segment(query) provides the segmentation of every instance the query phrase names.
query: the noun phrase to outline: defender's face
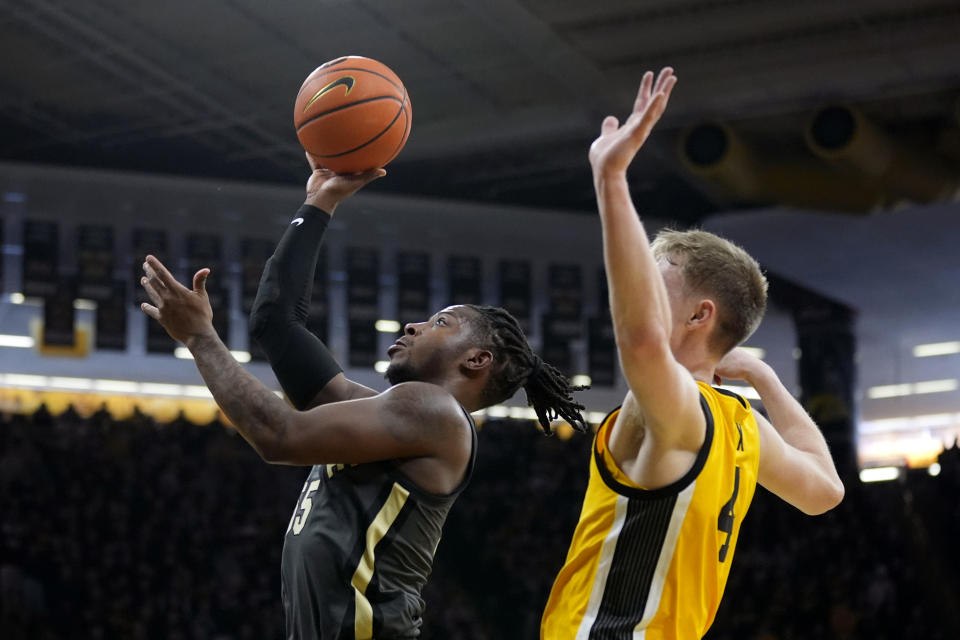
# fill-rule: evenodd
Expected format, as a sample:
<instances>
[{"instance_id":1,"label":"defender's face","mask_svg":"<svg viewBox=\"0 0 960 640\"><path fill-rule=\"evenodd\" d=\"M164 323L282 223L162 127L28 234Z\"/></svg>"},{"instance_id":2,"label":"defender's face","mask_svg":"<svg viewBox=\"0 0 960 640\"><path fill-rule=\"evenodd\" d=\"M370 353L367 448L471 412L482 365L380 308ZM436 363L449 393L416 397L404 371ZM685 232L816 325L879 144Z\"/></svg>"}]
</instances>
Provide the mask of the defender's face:
<instances>
[{"instance_id":1,"label":"defender's face","mask_svg":"<svg viewBox=\"0 0 960 640\"><path fill-rule=\"evenodd\" d=\"M424 322L406 324L403 335L386 351L390 362L385 377L393 384L413 380L427 381L441 377L453 367L472 337L472 329L469 324L469 315L473 312L466 307L458 305L443 309Z\"/></svg>"},{"instance_id":2,"label":"defender's face","mask_svg":"<svg viewBox=\"0 0 960 640\"><path fill-rule=\"evenodd\" d=\"M672 316L671 337L671 346L674 346L674 341L682 336L678 328L682 326L688 314L689 301L686 296L681 264L671 260L667 257L660 257L658 261L658 266L666 288Z\"/></svg>"}]
</instances>

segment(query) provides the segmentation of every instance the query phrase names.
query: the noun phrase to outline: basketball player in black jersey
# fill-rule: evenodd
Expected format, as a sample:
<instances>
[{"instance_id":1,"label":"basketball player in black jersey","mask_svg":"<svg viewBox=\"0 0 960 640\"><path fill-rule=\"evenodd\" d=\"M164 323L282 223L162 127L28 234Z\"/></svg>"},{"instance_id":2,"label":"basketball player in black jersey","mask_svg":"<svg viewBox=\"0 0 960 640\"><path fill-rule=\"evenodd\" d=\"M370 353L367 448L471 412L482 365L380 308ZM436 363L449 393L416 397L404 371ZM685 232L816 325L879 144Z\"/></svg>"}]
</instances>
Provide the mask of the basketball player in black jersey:
<instances>
[{"instance_id":1,"label":"basketball player in black jersey","mask_svg":"<svg viewBox=\"0 0 960 640\"><path fill-rule=\"evenodd\" d=\"M532 352L516 320L501 308L466 305L448 306L424 322L406 325L402 336L387 350L390 364L385 376L393 386L382 394L348 379L327 349L305 326L316 262L325 230L339 202L386 172L379 170L343 177L312 166L313 172L307 184L307 197L265 267L251 317L251 328L295 409L285 403L238 364L216 334L205 289L209 268L196 272L191 290L178 283L155 257L147 256L141 281L153 304L142 304L143 311L189 348L200 372L220 407L255 450L268 462L312 466L287 529L282 558L282 595L288 639L411 638L418 637L424 605L421 595L449 508L470 479L476 455L476 433L469 413L505 401L522 386L545 432L550 430L550 419L559 418L584 431L585 425L568 379Z\"/></svg>"}]
</instances>

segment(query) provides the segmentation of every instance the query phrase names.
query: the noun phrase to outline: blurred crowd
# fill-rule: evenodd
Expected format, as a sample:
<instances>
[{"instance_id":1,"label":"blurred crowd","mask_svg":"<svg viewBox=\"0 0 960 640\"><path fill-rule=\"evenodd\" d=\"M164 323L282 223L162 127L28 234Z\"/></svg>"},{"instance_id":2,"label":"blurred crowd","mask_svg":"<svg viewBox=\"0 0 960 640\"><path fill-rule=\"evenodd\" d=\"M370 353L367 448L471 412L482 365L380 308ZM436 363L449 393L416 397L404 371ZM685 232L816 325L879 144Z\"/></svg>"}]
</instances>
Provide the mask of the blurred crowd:
<instances>
[{"instance_id":1,"label":"blurred crowd","mask_svg":"<svg viewBox=\"0 0 960 640\"><path fill-rule=\"evenodd\" d=\"M0 415L0 637L7 639L97 638L242 640L282 637L279 566L284 532L307 469L266 465L233 431L218 424L197 427L183 420L160 425L144 415L117 422L104 412L85 419L70 411L55 417L42 410L31 416ZM960 536L960 452L955 445L942 454L940 476L913 471L896 482L861 484L857 478L845 478L847 494L841 507L816 519L804 516L760 488L742 529L729 584L709 640L956 638L960 632L955 604L960 601L960 565L956 543ZM537 638L539 619L554 576L562 564L586 486L590 441L585 435L566 440L541 436L529 422L488 421L480 432L480 454L474 480L451 512L427 589L423 638L508 640Z\"/></svg>"}]
</instances>

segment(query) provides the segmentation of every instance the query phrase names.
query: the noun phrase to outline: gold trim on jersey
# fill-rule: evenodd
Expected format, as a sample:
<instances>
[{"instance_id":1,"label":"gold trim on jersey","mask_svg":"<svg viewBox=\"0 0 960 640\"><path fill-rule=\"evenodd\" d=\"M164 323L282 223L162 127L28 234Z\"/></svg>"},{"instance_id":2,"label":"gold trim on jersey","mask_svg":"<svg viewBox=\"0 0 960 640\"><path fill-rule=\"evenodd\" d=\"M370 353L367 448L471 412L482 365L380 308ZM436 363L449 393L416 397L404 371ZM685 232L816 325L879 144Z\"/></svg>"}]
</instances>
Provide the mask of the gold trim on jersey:
<instances>
[{"instance_id":1,"label":"gold trim on jersey","mask_svg":"<svg viewBox=\"0 0 960 640\"><path fill-rule=\"evenodd\" d=\"M385 536L399 515L409 495L409 491L395 482L390 493L377 515L367 529L365 549L351 582L355 592L355 640L370 640L373 636L373 609L365 594L374 573L375 547Z\"/></svg>"}]
</instances>

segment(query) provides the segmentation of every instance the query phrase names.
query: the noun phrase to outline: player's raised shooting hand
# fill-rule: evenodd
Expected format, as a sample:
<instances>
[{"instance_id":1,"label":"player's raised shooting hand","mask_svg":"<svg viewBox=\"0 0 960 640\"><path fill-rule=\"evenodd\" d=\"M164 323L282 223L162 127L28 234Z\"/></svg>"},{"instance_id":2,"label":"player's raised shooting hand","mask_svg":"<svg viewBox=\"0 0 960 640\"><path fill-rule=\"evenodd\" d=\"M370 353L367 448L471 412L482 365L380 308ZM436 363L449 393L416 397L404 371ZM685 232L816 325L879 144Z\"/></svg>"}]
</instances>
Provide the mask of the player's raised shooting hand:
<instances>
[{"instance_id":1,"label":"player's raised shooting hand","mask_svg":"<svg viewBox=\"0 0 960 640\"><path fill-rule=\"evenodd\" d=\"M332 215L336 207L340 202L371 182L386 175L386 171L382 168L372 169L364 172L353 174L337 174L330 170L320 167L308 152L306 156L312 171L306 185L306 196L305 204L314 206Z\"/></svg>"},{"instance_id":2,"label":"player's raised shooting hand","mask_svg":"<svg viewBox=\"0 0 960 640\"><path fill-rule=\"evenodd\" d=\"M162 325L171 337L190 347L193 339L216 334L212 321L213 314L205 287L205 282L211 271L206 268L197 271L193 278L193 290L189 289L179 283L156 257L148 254L143 265L144 275L140 282L153 304L143 303L141 307L142 311Z\"/></svg>"},{"instance_id":3,"label":"player's raised shooting hand","mask_svg":"<svg viewBox=\"0 0 960 640\"><path fill-rule=\"evenodd\" d=\"M666 66L661 71L654 85L653 72L649 71L644 74L631 114L621 127L616 116L607 116L602 123L601 134L590 146L589 157L595 176L624 173L637 152L644 143L665 109L672 90L677 80L672 68Z\"/></svg>"}]
</instances>

